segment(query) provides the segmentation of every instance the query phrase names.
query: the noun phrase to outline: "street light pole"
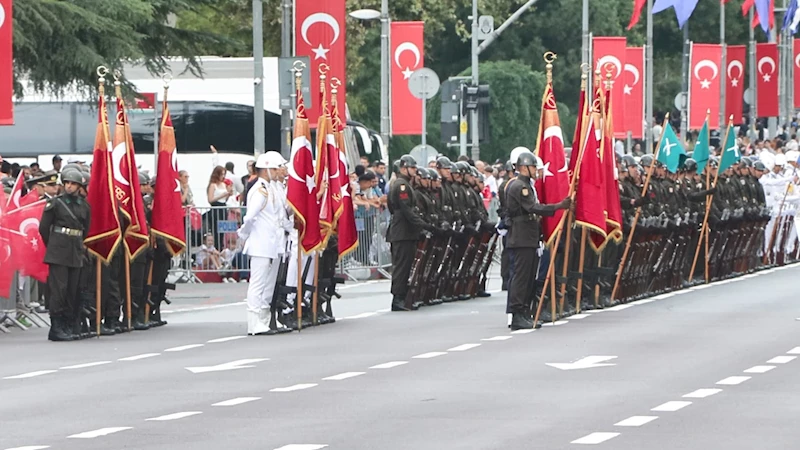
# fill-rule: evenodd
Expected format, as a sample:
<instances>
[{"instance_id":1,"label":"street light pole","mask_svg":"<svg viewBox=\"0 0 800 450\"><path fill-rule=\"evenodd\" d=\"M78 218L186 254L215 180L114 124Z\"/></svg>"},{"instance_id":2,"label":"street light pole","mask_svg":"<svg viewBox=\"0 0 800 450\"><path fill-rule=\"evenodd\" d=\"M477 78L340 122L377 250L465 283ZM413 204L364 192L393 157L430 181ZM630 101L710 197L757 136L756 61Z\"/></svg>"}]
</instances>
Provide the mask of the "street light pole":
<instances>
[{"instance_id":1,"label":"street light pole","mask_svg":"<svg viewBox=\"0 0 800 450\"><path fill-rule=\"evenodd\" d=\"M264 110L263 63L264 54L263 45L263 7L262 0L253 0L252 4L253 16L253 49L254 71L254 105L253 109L254 127L254 153L258 155L265 152L265 126L264 122L265 118Z\"/></svg>"},{"instance_id":2,"label":"street light pole","mask_svg":"<svg viewBox=\"0 0 800 450\"><path fill-rule=\"evenodd\" d=\"M381 26L381 65L380 69L381 75L381 109L380 132L384 145L389 145L390 131L391 126L390 119L390 81L389 77L390 65L389 45L390 23L388 0L381 0L381 12L380 16Z\"/></svg>"},{"instance_id":3,"label":"street light pole","mask_svg":"<svg viewBox=\"0 0 800 450\"><path fill-rule=\"evenodd\" d=\"M472 57L471 66L472 86L479 86L479 64L478 41L478 7L477 0L472 0L472 39L471 43L472 47ZM479 119L478 108L471 110L471 153L473 162L479 160Z\"/></svg>"},{"instance_id":4,"label":"street light pole","mask_svg":"<svg viewBox=\"0 0 800 450\"><path fill-rule=\"evenodd\" d=\"M282 0L282 11L281 56L285 58L291 56L292 50L292 0ZM281 126L283 135L281 141L281 153L285 159L289 159L290 155L290 145L292 129L291 124L291 109L284 109L281 113Z\"/></svg>"}]
</instances>

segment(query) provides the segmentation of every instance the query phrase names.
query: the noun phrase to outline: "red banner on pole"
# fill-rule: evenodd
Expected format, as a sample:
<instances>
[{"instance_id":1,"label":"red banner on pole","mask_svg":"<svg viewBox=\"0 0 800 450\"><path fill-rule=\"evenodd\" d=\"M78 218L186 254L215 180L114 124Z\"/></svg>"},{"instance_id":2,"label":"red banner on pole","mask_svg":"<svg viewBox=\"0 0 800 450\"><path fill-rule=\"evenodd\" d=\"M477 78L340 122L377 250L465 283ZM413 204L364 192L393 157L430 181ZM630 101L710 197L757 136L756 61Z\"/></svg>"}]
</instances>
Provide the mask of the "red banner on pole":
<instances>
[{"instance_id":1,"label":"red banner on pole","mask_svg":"<svg viewBox=\"0 0 800 450\"><path fill-rule=\"evenodd\" d=\"M800 108L800 46L797 41L799 40L794 38L793 43L793 57L794 91L794 108Z\"/></svg>"},{"instance_id":2,"label":"red banner on pole","mask_svg":"<svg viewBox=\"0 0 800 450\"><path fill-rule=\"evenodd\" d=\"M756 88L757 105L756 112L759 117L776 117L779 115L778 100L778 49L776 43L758 43L756 46L756 59L757 63Z\"/></svg>"},{"instance_id":3,"label":"red banner on pole","mask_svg":"<svg viewBox=\"0 0 800 450\"><path fill-rule=\"evenodd\" d=\"M739 124L744 122L743 115L743 99L745 83L744 78L747 47L743 45L726 46L726 59L727 63L726 74L726 103L725 118L733 116L733 123Z\"/></svg>"},{"instance_id":4,"label":"red banner on pole","mask_svg":"<svg viewBox=\"0 0 800 450\"><path fill-rule=\"evenodd\" d=\"M327 80L338 78L342 83L339 89L339 96L343 105L346 101L346 19L345 0L295 0L295 20L296 56L310 56L311 67L306 69L311 73L311 99L318 99L320 91L319 76L319 66L324 63L328 65L330 69L327 73ZM319 102L315 102L312 108L308 108L306 112L310 124L316 124L321 113Z\"/></svg>"},{"instance_id":5,"label":"red banner on pole","mask_svg":"<svg viewBox=\"0 0 800 450\"><path fill-rule=\"evenodd\" d=\"M688 129L702 129L707 113L710 109L709 128L714 129L719 128L719 117L721 84L720 69L722 57L722 46L718 44L699 44L691 43L690 52L690 71L688 121Z\"/></svg>"},{"instance_id":6,"label":"red banner on pole","mask_svg":"<svg viewBox=\"0 0 800 450\"><path fill-rule=\"evenodd\" d=\"M392 22L391 27L391 99L391 106L392 135L422 135L422 101L414 97L409 90L408 83L412 73L417 69L424 67L424 22Z\"/></svg>"},{"instance_id":7,"label":"red banner on pole","mask_svg":"<svg viewBox=\"0 0 800 450\"><path fill-rule=\"evenodd\" d=\"M14 125L13 106L13 31L12 8L13 0L0 0L0 125Z\"/></svg>"},{"instance_id":8,"label":"red banner on pole","mask_svg":"<svg viewBox=\"0 0 800 450\"><path fill-rule=\"evenodd\" d=\"M644 47L630 47L626 49L626 60L624 68L624 84L623 88L625 100L624 108L620 108L624 113L624 131L630 131L633 139L643 139L644 131L644 123L645 113L644 108L645 54ZM621 113L615 104L615 111L617 115L621 115Z\"/></svg>"},{"instance_id":9,"label":"red banner on pole","mask_svg":"<svg viewBox=\"0 0 800 450\"><path fill-rule=\"evenodd\" d=\"M627 134L627 130L624 122L625 112L624 77L623 73L625 68L626 58L626 37L595 37L593 40L593 54L595 70L601 70L604 80L606 71L610 70L612 75L612 98L616 111L616 116L614 119L614 138L625 138Z\"/></svg>"}]
</instances>

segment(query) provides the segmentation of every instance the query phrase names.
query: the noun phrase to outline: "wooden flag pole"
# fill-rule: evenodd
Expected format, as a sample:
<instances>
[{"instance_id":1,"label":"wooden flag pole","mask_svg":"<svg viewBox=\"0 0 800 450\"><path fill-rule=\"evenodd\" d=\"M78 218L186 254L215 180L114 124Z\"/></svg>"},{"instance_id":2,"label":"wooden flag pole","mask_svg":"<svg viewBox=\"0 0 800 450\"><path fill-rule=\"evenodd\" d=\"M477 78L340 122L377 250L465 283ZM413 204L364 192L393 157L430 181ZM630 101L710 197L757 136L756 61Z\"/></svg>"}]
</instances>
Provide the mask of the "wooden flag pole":
<instances>
[{"instance_id":1,"label":"wooden flag pole","mask_svg":"<svg viewBox=\"0 0 800 450\"><path fill-rule=\"evenodd\" d=\"M154 264L151 260L149 267L147 282L148 292L145 292L145 316L144 323L149 325L149 319L151 312L151 308L149 300L152 293L150 290L152 284Z\"/></svg>"},{"instance_id":2,"label":"wooden flag pole","mask_svg":"<svg viewBox=\"0 0 800 450\"><path fill-rule=\"evenodd\" d=\"M312 322L314 325L318 325L318 319L317 315L318 307L319 271L319 261L321 257L321 252L314 252L317 253L313 256L315 260L314 263L314 290L312 300Z\"/></svg>"},{"instance_id":3,"label":"wooden flag pole","mask_svg":"<svg viewBox=\"0 0 800 450\"><path fill-rule=\"evenodd\" d=\"M128 250L123 249L125 265L125 274L126 296L126 309L127 325L129 332L132 328L132 311L131 292L130 269L130 256L127 251Z\"/></svg>"},{"instance_id":4,"label":"wooden flag pole","mask_svg":"<svg viewBox=\"0 0 800 450\"><path fill-rule=\"evenodd\" d=\"M567 224L564 248L564 255L562 267L562 275L563 279L567 280L568 274L569 260L571 251L572 237L572 232L574 217L570 209L567 213L568 217L566 223ZM560 314L563 314L565 301L566 297L567 281L560 284L559 295L560 302L559 307Z\"/></svg>"},{"instance_id":5,"label":"wooden flag pole","mask_svg":"<svg viewBox=\"0 0 800 450\"><path fill-rule=\"evenodd\" d=\"M704 217L701 228L698 242L689 274L687 279L691 282L693 278L701 247L703 246L704 240L708 238L707 234L708 218L710 211L711 202L713 201L713 194L711 194L706 196L706 201ZM711 186L710 181L710 171L707 161L706 168L706 186L707 190ZM715 176L713 186L716 186L718 178L719 170ZM705 278L708 283L708 276L707 263L706 261ZM710 114L710 110L707 110L706 123L708 123L708 119ZM727 131L725 139L727 140Z\"/></svg>"},{"instance_id":6,"label":"wooden flag pole","mask_svg":"<svg viewBox=\"0 0 800 450\"><path fill-rule=\"evenodd\" d=\"M303 288L303 282L302 249L300 243L300 238L298 233L297 252L297 261L298 269L296 295L296 303L297 325L298 331L302 331L302 310Z\"/></svg>"},{"instance_id":7,"label":"wooden flag pole","mask_svg":"<svg viewBox=\"0 0 800 450\"><path fill-rule=\"evenodd\" d=\"M583 281L582 278L583 273L583 269L585 262L585 254L587 235L587 229L584 227L582 227L581 234L581 238L579 258L579 268L578 266L579 276L577 281L576 304L576 311L580 314L580 307L582 296Z\"/></svg>"},{"instance_id":8,"label":"wooden flag pole","mask_svg":"<svg viewBox=\"0 0 800 450\"><path fill-rule=\"evenodd\" d=\"M600 287L598 282L595 284L594 293L594 302L595 308L599 308ZM602 267L602 254L601 252L598 256L597 269L598 267L598 269Z\"/></svg>"},{"instance_id":9,"label":"wooden flag pole","mask_svg":"<svg viewBox=\"0 0 800 450\"><path fill-rule=\"evenodd\" d=\"M96 286L95 292L96 298L95 304L96 310L95 318L96 320L96 334L99 339L101 332L101 319L102 312L101 308L102 290L102 268L100 259L97 257L95 258L96 264L96 272L95 276Z\"/></svg>"},{"instance_id":10,"label":"wooden flag pole","mask_svg":"<svg viewBox=\"0 0 800 450\"><path fill-rule=\"evenodd\" d=\"M627 258L629 254L632 241L638 221L641 215L642 206L638 206L636 210L633 220L631 224L631 228L629 233L617 273L614 286L612 292L611 301L615 299L619 289L619 286ZM649 168L642 190L641 196L643 197L647 194L650 182L655 166L655 161L657 161L662 141L663 141L663 132L653 156L654 161ZM663 130L668 125L669 117L669 113L666 113L662 128Z\"/></svg>"}]
</instances>

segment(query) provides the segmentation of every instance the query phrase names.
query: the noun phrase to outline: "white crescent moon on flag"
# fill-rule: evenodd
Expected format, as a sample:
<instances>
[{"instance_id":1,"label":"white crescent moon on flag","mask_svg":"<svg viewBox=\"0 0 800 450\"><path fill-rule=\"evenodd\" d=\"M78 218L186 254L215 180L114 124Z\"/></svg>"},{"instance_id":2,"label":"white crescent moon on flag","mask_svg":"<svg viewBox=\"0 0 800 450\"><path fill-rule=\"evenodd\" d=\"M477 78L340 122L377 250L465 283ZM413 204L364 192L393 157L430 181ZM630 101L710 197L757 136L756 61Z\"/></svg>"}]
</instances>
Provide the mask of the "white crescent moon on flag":
<instances>
[{"instance_id":1,"label":"white crescent moon on flag","mask_svg":"<svg viewBox=\"0 0 800 450\"><path fill-rule=\"evenodd\" d=\"M695 78L700 79L699 72L701 69L706 67L711 68L713 74L711 78L712 80L717 77L719 72L718 67L715 63L707 59L705 59L698 62L693 71Z\"/></svg>"},{"instance_id":2,"label":"white crescent moon on flag","mask_svg":"<svg viewBox=\"0 0 800 450\"><path fill-rule=\"evenodd\" d=\"M17 190L14 194L12 198L10 199L12 204L16 207L14 208L20 208L21 190Z\"/></svg>"},{"instance_id":3,"label":"white crescent moon on flag","mask_svg":"<svg viewBox=\"0 0 800 450\"><path fill-rule=\"evenodd\" d=\"M349 180L346 182L341 184L340 190L342 198L349 197L348 187ZM340 151L339 154L340 165L339 169L341 172L341 168L344 167L346 168L347 164L345 152Z\"/></svg>"},{"instance_id":4,"label":"white crescent moon on flag","mask_svg":"<svg viewBox=\"0 0 800 450\"><path fill-rule=\"evenodd\" d=\"M560 126L550 126L544 130L543 137L543 141L545 141L551 137L557 138L563 145L563 138L562 131Z\"/></svg>"},{"instance_id":5,"label":"white crescent moon on flag","mask_svg":"<svg viewBox=\"0 0 800 450\"><path fill-rule=\"evenodd\" d=\"M743 63L737 60L733 60L728 64L727 69L727 74L728 78L740 78L743 74ZM731 69L735 67L739 69L739 73L737 77L733 77L731 73Z\"/></svg>"},{"instance_id":6,"label":"white crescent moon on flag","mask_svg":"<svg viewBox=\"0 0 800 450\"><path fill-rule=\"evenodd\" d=\"M334 17L326 13L319 12L309 15L303 22L301 28L301 34L303 39L308 45L312 45L308 40L307 35L309 28L316 23L325 23L333 30L334 36L330 44L331 45L337 42L340 34L340 26Z\"/></svg>"},{"instance_id":7,"label":"white crescent moon on flag","mask_svg":"<svg viewBox=\"0 0 800 450\"><path fill-rule=\"evenodd\" d=\"M122 158L126 155L126 144L127 143L123 142L113 148L112 155L112 166L114 179L119 183L124 186L128 186L129 184L128 180L122 176L121 169L121 162Z\"/></svg>"},{"instance_id":8,"label":"white crescent moon on flag","mask_svg":"<svg viewBox=\"0 0 800 450\"><path fill-rule=\"evenodd\" d=\"M179 172L178 165L178 157L176 149L173 149L172 152L171 159L171 163L172 167L176 174Z\"/></svg>"},{"instance_id":9,"label":"white crescent moon on flag","mask_svg":"<svg viewBox=\"0 0 800 450\"><path fill-rule=\"evenodd\" d=\"M300 177L294 165L295 161L298 160L296 156L298 152L307 150L307 144L308 142L304 135L294 139L292 145L292 149L290 159L291 163L287 165L287 170L290 177L302 183L307 182L302 178Z\"/></svg>"},{"instance_id":10,"label":"white crescent moon on flag","mask_svg":"<svg viewBox=\"0 0 800 450\"><path fill-rule=\"evenodd\" d=\"M599 70L603 69L604 66L609 63L613 65L616 69L616 73L614 79L618 78L623 70L622 64L618 58L613 55L606 55L598 59L597 64L597 69Z\"/></svg>"},{"instance_id":11,"label":"white crescent moon on flag","mask_svg":"<svg viewBox=\"0 0 800 450\"><path fill-rule=\"evenodd\" d=\"M770 65L771 67L770 74L774 73L776 65L774 59L769 56L766 56L761 58L758 62L758 63L757 67L760 74L764 74L763 69L762 71L763 66L765 63Z\"/></svg>"},{"instance_id":12,"label":"white crescent moon on flag","mask_svg":"<svg viewBox=\"0 0 800 450\"><path fill-rule=\"evenodd\" d=\"M634 78L634 81L632 85L633 86L637 85L640 79L640 75L639 71L637 67L631 64L626 63L625 66L624 70L633 74Z\"/></svg>"},{"instance_id":13,"label":"white crescent moon on flag","mask_svg":"<svg viewBox=\"0 0 800 450\"><path fill-rule=\"evenodd\" d=\"M794 60L795 66L800 67L800 53L797 53L799 54L795 56Z\"/></svg>"},{"instance_id":14,"label":"white crescent moon on flag","mask_svg":"<svg viewBox=\"0 0 800 450\"><path fill-rule=\"evenodd\" d=\"M415 57L415 65L411 68L417 68L420 62L421 57L419 49L414 43L408 42L402 42L396 49L394 53L394 59L397 66L402 68L399 61L400 56L406 51L409 51L413 53Z\"/></svg>"},{"instance_id":15,"label":"white crescent moon on flag","mask_svg":"<svg viewBox=\"0 0 800 450\"><path fill-rule=\"evenodd\" d=\"M2 28L3 24L4 24L6 15L5 12L4 8L2 4L0 4L0 28Z\"/></svg>"},{"instance_id":16,"label":"white crescent moon on flag","mask_svg":"<svg viewBox=\"0 0 800 450\"><path fill-rule=\"evenodd\" d=\"M21 222L19 228L19 232L27 236L26 229L30 227L38 230L39 224L39 219L35 218L27 218Z\"/></svg>"}]
</instances>

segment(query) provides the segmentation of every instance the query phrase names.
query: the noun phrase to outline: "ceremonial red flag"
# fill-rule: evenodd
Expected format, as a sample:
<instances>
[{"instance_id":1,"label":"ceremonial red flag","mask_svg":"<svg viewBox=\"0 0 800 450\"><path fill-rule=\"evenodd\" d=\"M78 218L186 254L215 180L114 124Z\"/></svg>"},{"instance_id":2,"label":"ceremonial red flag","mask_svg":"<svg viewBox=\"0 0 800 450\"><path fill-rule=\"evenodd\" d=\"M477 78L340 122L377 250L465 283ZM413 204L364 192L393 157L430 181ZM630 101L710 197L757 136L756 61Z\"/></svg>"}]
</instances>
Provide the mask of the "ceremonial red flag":
<instances>
[{"instance_id":1,"label":"ceremonial red flag","mask_svg":"<svg viewBox=\"0 0 800 450\"><path fill-rule=\"evenodd\" d=\"M589 230L593 249L600 249L607 239L606 226L606 200L603 183L603 174L600 154L602 133L599 122L600 108L600 99L596 99L584 135L582 156L578 170L575 203L575 223Z\"/></svg>"},{"instance_id":2,"label":"ceremonial red flag","mask_svg":"<svg viewBox=\"0 0 800 450\"><path fill-rule=\"evenodd\" d=\"M24 185L24 172L20 170L5 205L7 211L11 211L20 207L20 202Z\"/></svg>"},{"instance_id":3,"label":"ceremonial red flag","mask_svg":"<svg viewBox=\"0 0 800 450\"><path fill-rule=\"evenodd\" d=\"M756 80L756 88L757 106L756 111L759 117L776 117L779 115L778 102L778 76L777 72L778 50L776 43L758 43L756 46L757 75Z\"/></svg>"},{"instance_id":4,"label":"ceremonial red flag","mask_svg":"<svg viewBox=\"0 0 800 450\"><path fill-rule=\"evenodd\" d=\"M616 242L620 242L623 236L621 227L622 219L620 195L616 159L616 154L614 150L612 102L612 98L609 90L605 90L605 99L603 125L602 149L601 162L603 171L606 211L606 225L607 239L612 239Z\"/></svg>"},{"instance_id":5,"label":"ceremonial red flag","mask_svg":"<svg viewBox=\"0 0 800 450\"><path fill-rule=\"evenodd\" d=\"M297 90L297 109L290 161L288 168L289 177L287 183L287 200L295 215L295 224L298 229L298 236L300 244L305 253L309 253L317 249L321 244L322 240L319 221L320 209L317 199L318 188L315 182L314 158L312 152L309 124L306 114L301 90Z\"/></svg>"},{"instance_id":6,"label":"ceremonial red flag","mask_svg":"<svg viewBox=\"0 0 800 450\"><path fill-rule=\"evenodd\" d=\"M0 125L14 125L13 104L13 25L12 14L13 0L0 0Z\"/></svg>"},{"instance_id":7,"label":"ceremonial red flag","mask_svg":"<svg viewBox=\"0 0 800 450\"><path fill-rule=\"evenodd\" d=\"M624 84L623 80L617 80L623 75L626 59L626 37L595 37L593 40L593 48L594 66L596 70L601 70L604 79L608 70L611 74L612 90L612 97L615 105L617 105L617 116L614 124L615 134L614 138L626 138L625 125L623 120L625 115L625 107Z\"/></svg>"},{"instance_id":8,"label":"ceremonial red flag","mask_svg":"<svg viewBox=\"0 0 800 450\"><path fill-rule=\"evenodd\" d=\"M798 45L798 39L793 39L793 60L794 88L794 108L800 108L800 45Z\"/></svg>"},{"instance_id":9,"label":"ceremonial red flag","mask_svg":"<svg viewBox=\"0 0 800 450\"><path fill-rule=\"evenodd\" d=\"M313 100L319 98L319 84L312 81L318 74L320 65L324 63L330 67L328 79L338 78L342 84L339 91L343 105L346 101L346 13L345 0L295 0L295 16L296 56L310 56L311 65L308 69L312 75L311 92ZM317 122L319 117L322 113L321 105L317 103L305 111L311 124Z\"/></svg>"},{"instance_id":10,"label":"ceremonial red flag","mask_svg":"<svg viewBox=\"0 0 800 450\"><path fill-rule=\"evenodd\" d=\"M46 283L49 271L49 266L44 261L46 249L39 231L39 224L46 204L46 200L38 200L38 195L33 192L26 196L22 206L14 210L7 210L0 221L0 228L5 228L11 255L14 261L15 270L19 270L24 276L29 276Z\"/></svg>"},{"instance_id":11,"label":"ceremonial red flag","mask_svg":"<svg viewBox=\"0 0 800 450\"><path fill-rule=\"evenodd\" d=\"M330 210L332 214L332 230L335 231L338 226L338 221L343 211L343 196L342 187L349 184L349 179L346 170L346 166L343 171L340 162L342 154L345 150L340 118L338 114L338 106L337 102L338 92L338 86L332 90L332 101L329 111L333 111L328 116L326 125L328 132L327 148L328 152L327 162L328 168L328 199L330 203Z\"/></svg>"},{"instance_id":12,"label":"ceremonial red flag","mask_svg":"<svg viewBox=\"0 0 800 450\"><path fill-rule=\"evenodd\" d=\"M691 43L690 48L690 72L688 122L689 129L701 129L705 122L707 113L710 109L709 128L714 129L719 127L719 112L720 103L719 98L721 90L720 70L722 55L722 46L718 44L699 44Z\"/></svg>"},{"instance_id":13,"label":"ceremonial red flag","mask_svg":"<svg viewBox=\"0 0 800 450\"><path fill-rule=\"evenodd\" d=\"M119 87L117 87L117 108L116 123L112 156L112 170L114 178L114 193L120 209L127 219L127 228L123 230L125 247L130 259L134 258L149 245L149 234L145 216L143 200L139 183L138 170L136 163L133 142L124 102Z\"/></svg>"},{"instance_id":14,"label":"ceremonial red flag","mask_svg":"<svg viewBox=\"0 0 800 450\"><path fill-rule=\"evenodd\" d=\"M424 22L391 22L391 50L390 54L392 58L391 81L392 92L391 97L391 115L392 135L422 135L422 101L413 96L408 87L409 78L415 70L424 67Z\"/></svg>"},{"instance_id":15,"label":"ceremonial red flag","mask_svg":"<svg viewBox=\"0 0 800 450\"><path fill-rule=\"evenodd\" d=\"M585 81L582 81L582 86L579 95L578 113L576 119L576 124L571 145L571 151L568 163L568 175L571 183L574 177L576 164L579 157L580 149L583 144L585 129L589 121L589 116L590 112L587 106L586 97L586 88Z\"/></svg>"},{"instance_id":16,"label":"ceremonial red flag","mask_svg":"<svg viewBox=\"0 0 800 450\"><path fill-rule=\"evenodd\" d=\"M645 51L644 47L628 47L626 50L626 61L624 70L625 74L625 84L623 88L625 100L624 117L624 126L623 130L626 132L630 131L632 139L643 139L644 135L644 120L645 114L644 107Z\"/></svg>"},{"instance_id":17,"label":"ceremonial red flag","mask_svg":"<svg viewBox=\"0 0 800 450\"><path fill-rule=\"evenodd\" d=\"M104 94L101 86L100 93L98 122L96 134L87 200L91 208L91 217L88 235L84 242L89 251L98 257L101 261L108 263L113 255L121 239L121 233L115 198L113 193L114 189L111 171L111 158L112 146L109 137L108 119Z\"/></svg>"},{"instance_id":18,"label":"ceremonial red flag","mask_svg":"<svg viewBox=\"0 0 800 450\"><path fill-rule=\"evenodd\" d=\"M551 81L547 83L543 96L541 114L537 143L536 154L543 162L544 176L535 182L535 188L540 201L546 204L552 204L560 202L569 195L569 184L568 169L565 156L562 132ZM553 217L542 217L542 230L546 244L550 245L558 230L564 210L558 210Z\"/></svg>"},{"instance_id":19,"label":"ceremonial red flag","mask_svg":"<svg viewBox=\"0 0 800 450\"><path fill-rule=\"evenodd\" d=\"M172 255L176 255L182 252L186 247L185 226L185 212L182 205L175 134L165 93L163 101L162 118L160 130L156 185L153 200L151 219L151 225L152 233L164 238Z\"/></svg>"},{"instance_id":20,"label":"ceremonial red flag","mask_svg":"<svg viewBox=\"0 0 800 450\"><path fill-rule=\"evenodd\" d=\"M744 80L744 72L746 57L746 46L742 45L732 45L726 47L726 59L727 63L726 74L726 104L725 117L733 116L733 123L743 123L743 98L745 85Z\"/></svg>"},{"instance_id":21,"label":"ceremonial red flag","mask_svg":"<svg viewBox=\"0 0 800 450\"><path fill-rule=\"evenodd\" d=\"M646 4L648 0L633 0L633 9L631 18L629 24L627 28L629 30L633 28L638 22L640 18L642 10Z\"/></svg>"},{"instance_id":22,"label":"ceremonial red flag","mask_svg":"<svg viewBox=\"0 0 800 450\"><path fill-rule=\"evenodd\" d=\"M315 184L320 189L327 185L319 201L319 221L322 244L325 247L334 227L334 214L332 194L330 183L331 166L329 162L331 151L331 147L335 146L329 108L327 103L325 82L326 78L322 76L320 84L320 102L322 113L318 118L317 133L317 145L315 175Z\"/></svg>"},{"instance_id":23,"label":"ceremonial red flag","mask_svg":"<svg viewBox=\"0 0 800 450\"><path fill-rule=\"evenodd\" d=\"M16 270L16 265L11 253L10 236L9 231L0 225L0 297L6 298L10 298L10 291L14 274ZM0 188L0 223L2 223L5 213L6 200L4 191Z\"/></svg>"},{"instance_id":24,"label":"ceremonial red flag","mask_svg":"<svg viewBox=\"0 0 800 450\"><path fill-rule=\"evenodd\" d=\"M341 119L339 114L337 94L337 89L332 90L332 103L333 111L332 122L338 155L336 159L338 163L339 182L340 210L337 216L338 250L340 259L355 249L358 245L358 238L354 215L354 208L352 198L352 192L349 180L346 153L343 134L345 125Z\"/></svg>"}]
</instances>

